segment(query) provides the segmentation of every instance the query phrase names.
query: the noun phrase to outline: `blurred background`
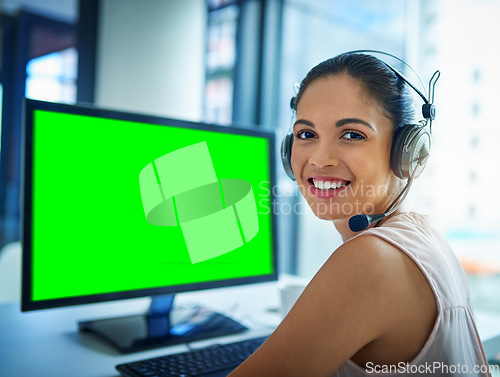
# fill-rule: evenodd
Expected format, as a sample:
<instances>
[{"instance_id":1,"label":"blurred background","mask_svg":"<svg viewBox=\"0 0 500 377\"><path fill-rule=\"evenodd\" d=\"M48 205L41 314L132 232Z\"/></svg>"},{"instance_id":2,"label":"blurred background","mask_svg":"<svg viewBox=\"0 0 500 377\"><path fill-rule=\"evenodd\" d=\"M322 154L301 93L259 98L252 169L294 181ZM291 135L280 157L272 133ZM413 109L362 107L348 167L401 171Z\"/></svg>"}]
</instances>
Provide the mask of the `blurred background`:
<instances>
[{"instance_id":1,"label":"blurred background","mask_svg":"<svg viewBox=\"0 0 500 377\"><path fill-rule=\"evenodd\" d=\"M357 49L383 50L402 58L418 72L423 82L395 60L383 59L399 69L421 90L427 90L428 81L437 68L443 72L436 88L437 118L433 126L433 149L427 168L412 188L406 208L430 215L436 227L444 233L457 254L469 277L473 306L476 311L500 316L500 208L496 186L500 181L496 148L500 139L500 121L498 114L500 75L498 70L500 23L500 2L495 0L109 0L0 0L0 248L0 300L18 295L18 273L1 268L14 244L20 240L21 154L23 97L69 103L85 103L107 108L212 123L222 126L234 125L275 130L280 140L290 127L291 112L289 106L294 87L314 65L341 52ZM332 224L315 218L300 197L294 183L287 179L278 160L277 203L280 272L310 278L341 242Z\"/></svg>"}]
</instances>

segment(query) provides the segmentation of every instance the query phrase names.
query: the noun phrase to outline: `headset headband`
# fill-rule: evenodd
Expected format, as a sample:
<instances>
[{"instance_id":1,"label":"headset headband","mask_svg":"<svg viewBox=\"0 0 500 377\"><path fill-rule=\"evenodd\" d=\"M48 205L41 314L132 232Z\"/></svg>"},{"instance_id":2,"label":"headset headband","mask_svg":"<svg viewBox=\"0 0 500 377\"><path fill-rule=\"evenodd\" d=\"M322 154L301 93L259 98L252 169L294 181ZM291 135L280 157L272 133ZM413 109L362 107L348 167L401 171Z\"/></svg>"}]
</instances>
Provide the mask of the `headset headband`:
<instances>
[{"instance_id":1,"label":"headset headband","mask_svg":"<svg viewBox=\"0 0 500 377\"><path fill-rule=\"evenodd\" d=\"M424 118L430 120L434 120L436 112L435 107L433 104L434 100L434 93L435 85L440 76L440 71L437 69L429 81L429 94L430 100L414 85L401 73L385 61L381 60L386 66L407 84L421 97L425 104L422 107L422 113ZM343 54L366 53L374 53L383 55L388 56L398 61L410 69L414 73L421 83L425 91L425 86L421 78L415 70L407 63L405 61L394 55L383 51L375 50L352 50Z\"/></svg>"}]
</instances>

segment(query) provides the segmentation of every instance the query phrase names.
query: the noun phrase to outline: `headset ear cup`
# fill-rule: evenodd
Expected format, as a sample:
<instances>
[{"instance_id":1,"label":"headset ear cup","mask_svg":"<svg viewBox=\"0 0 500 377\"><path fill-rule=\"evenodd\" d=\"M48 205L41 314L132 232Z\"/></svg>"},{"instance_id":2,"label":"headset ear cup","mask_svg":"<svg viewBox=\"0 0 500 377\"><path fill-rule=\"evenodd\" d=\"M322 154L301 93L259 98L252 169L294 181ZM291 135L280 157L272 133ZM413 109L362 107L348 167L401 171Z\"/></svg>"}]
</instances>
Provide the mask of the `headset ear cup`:
<instances>
[{"instance_id":1,"label":"headset ear cup","mask_svg":"<svg viewBox=\"0 0 500 377\"><path fill-rule=\"evenodd\" d=\"M393 137L390 160L391 168L396 176L402 179L409 178L403 175L402 168L402 157L404 145L404 142L407 137L408 133L411 129L411 125L407 125L397 129Z\"/></svg>"},{"instance_id":2,"label":"headset ear cup","mask_svg":"<svg viewBox=\"0 0 500 377\"><path fill-rule=\"evenodd\" d=\"M418 127L416 130L416 134L412 136L412 139L409 146L405 150L402 161L403 163L403 169L407 169L407 173L408 177L413 176L414 178L418 178L425 168L430 153L431 145L431 136L427 127Z\"/></svg>"},{"instance_id":3,"label":"headset ear cup","mask_svg":"<svg viewBox=\"0 0 500 377\"><path fill-rule=\"evenodd\" d=\"M294 136L291 132L286 135L281 144L281 158L284 169L286 173L290 179L295 180L294 174L292 169L291 160L291 156Z\"/></svg>"},{"instance_id":4,"label":"headset ear cup","mask_svg":"<svg viewBox=\"0 0 500 377\"><path fill-rule=\"evenodd\" d=\"M426 164L430 152L431 142L430 134L427 127L416 125L406 125L397 131L394 136L391 153L391 168L398 178L407 179L411 177L417 178L422 172ZM415 169L420 169L416 173Z\"/></svg>"}]
</instances>

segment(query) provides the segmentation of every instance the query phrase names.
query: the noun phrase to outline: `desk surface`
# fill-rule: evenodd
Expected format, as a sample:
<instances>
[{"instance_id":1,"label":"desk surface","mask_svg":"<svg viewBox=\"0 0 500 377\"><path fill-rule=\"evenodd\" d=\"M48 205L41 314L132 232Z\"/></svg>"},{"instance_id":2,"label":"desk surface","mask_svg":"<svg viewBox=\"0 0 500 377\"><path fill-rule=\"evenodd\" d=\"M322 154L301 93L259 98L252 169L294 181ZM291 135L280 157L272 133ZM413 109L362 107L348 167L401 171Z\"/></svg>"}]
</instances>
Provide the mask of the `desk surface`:
<instances>
[{"instance_id":1,"label":"desk surface","mask_svg":"<svg viewBox=\"0 0 500 377\"><path fill-rule=\"evenodd\" d=\"M119 376L114 367L117 364L188 350L185 345L180 345L124 355L120 354L112 347L88 333L78 333L77 322L83 320L142 313L148 308L149 299L134 299L118 302L87 305L79 307L63 308L21 313L19 303L13 303L0 305L0 377L114 377ZM242 334L229 336L192 344L199 347L218 342L230 342L249 337L270 333L282 318L276 311L279 305L279 295L276 283L264 283L255 285L220 289L202 292L181 294L176 300L181 304L201 304L227 314L248 326L251 330ZM476 315L476 323L481 337L485 342L485 350L489 344L490 353L500 349L500 337L488 344L488 340L500 334L500 318L495 316Z\"/></svg>"},{"instance_id":2,"label":"desk surface","mask_svg":"<svg viewBox=\"0 0 500 377\"><path fill-rule=\"evenodd\" d=\"M13 303L0 305L0 377L112 377L119 376L114 367L116 364L173 353L187 351L186 345L180 345L123 355L91 334L77 332L77 322L83 320L142 313L147 309L150 300L144 299L136 299L118 302L59 309L54 309L21 313L19 303ZM279 300L276 283L265 283L251 286L216 290L178 295L179 304L192 303L205 305L228 314L252 329L242 334L223 337L214 340L192 343L192 345L203 346L217 342L230 342L249 337L270 333L279 322L280 318L276 311L268 311L272 308L277 309ZM239 301L228 298L238 297Z\"/></svg>"}]
</instances>

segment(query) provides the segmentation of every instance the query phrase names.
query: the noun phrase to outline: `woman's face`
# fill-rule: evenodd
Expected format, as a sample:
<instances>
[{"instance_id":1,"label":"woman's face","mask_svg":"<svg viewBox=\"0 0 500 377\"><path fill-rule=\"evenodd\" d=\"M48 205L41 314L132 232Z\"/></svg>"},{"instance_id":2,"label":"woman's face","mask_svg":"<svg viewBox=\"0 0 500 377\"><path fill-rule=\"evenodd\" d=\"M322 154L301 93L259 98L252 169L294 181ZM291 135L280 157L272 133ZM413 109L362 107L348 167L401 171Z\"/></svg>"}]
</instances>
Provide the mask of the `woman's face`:
<instances>
[{"instance_id":1,"label":"woman's face","mask_svg":"<svg viewBox=\"0 0 500 377\"><path fill-rule=\"evenodd\" d=\"M390 156L393 133L392 121L381 113L376 102L365 94L359 82L346 74L317 79L308 86L299 101L293 128L294 138L291 161L294 174L301 191L316 216L323 219L334 220L344 219L360 213L373 214L384 212L395 197L399 186L399 180L392 172L390 166Z\"/></svg>"}]
</instances>

